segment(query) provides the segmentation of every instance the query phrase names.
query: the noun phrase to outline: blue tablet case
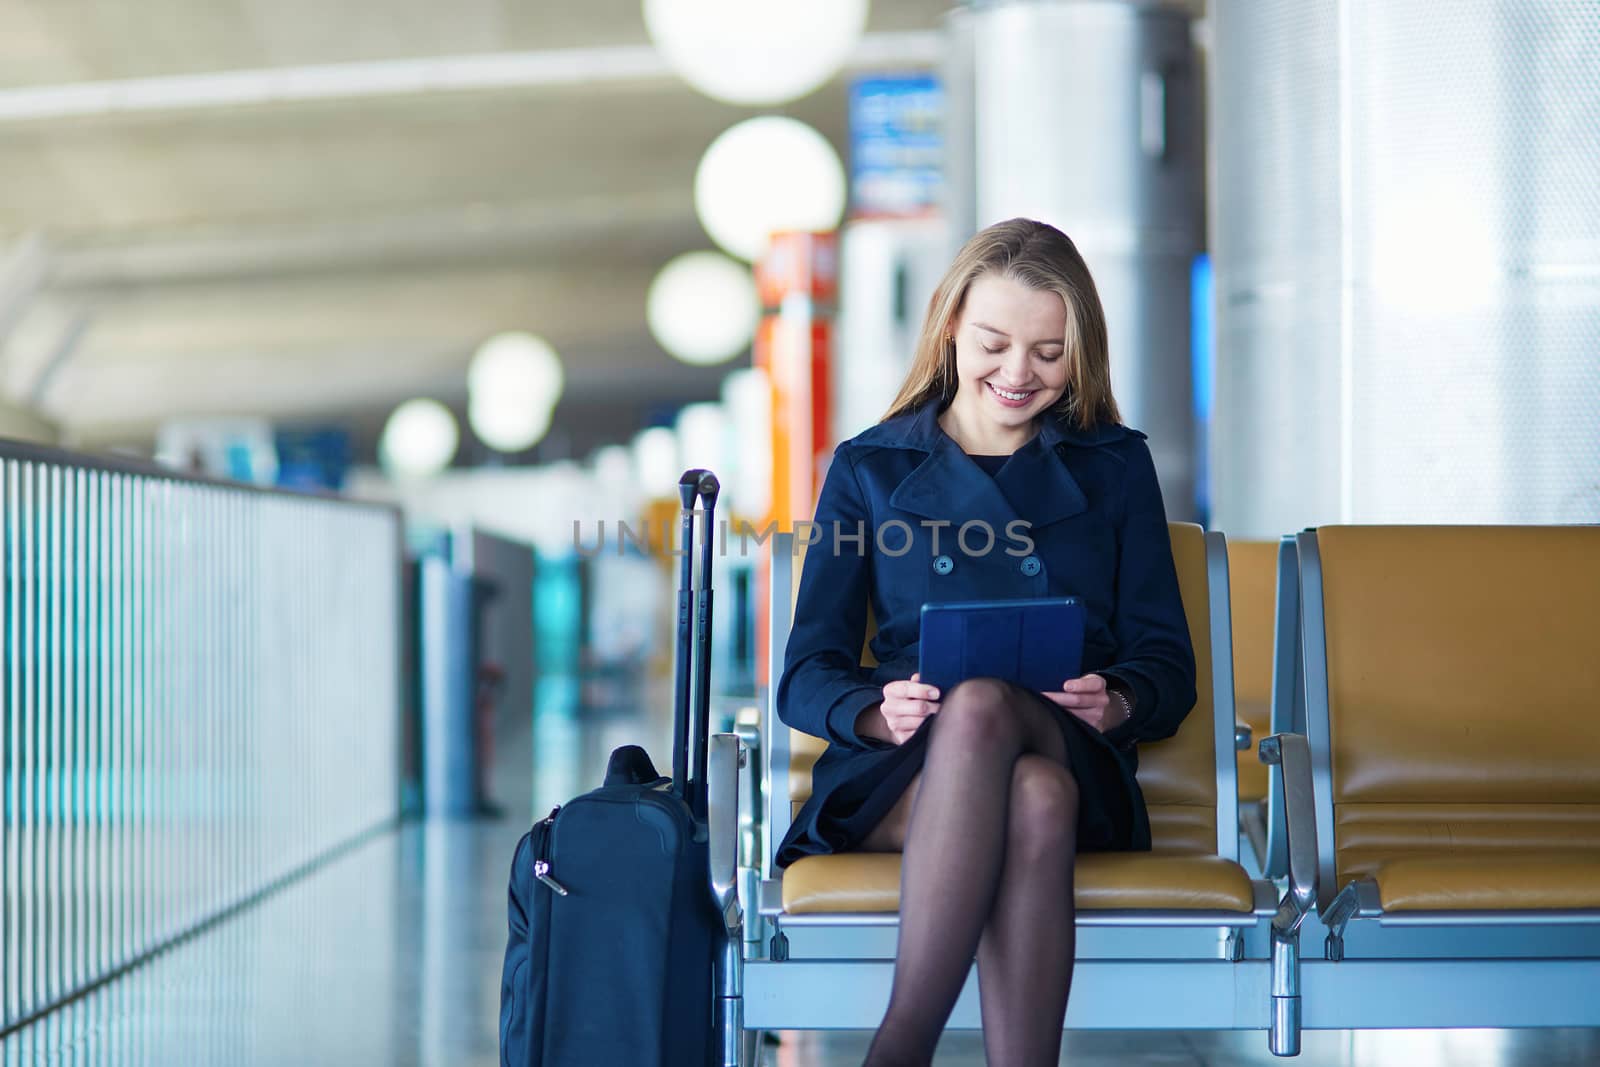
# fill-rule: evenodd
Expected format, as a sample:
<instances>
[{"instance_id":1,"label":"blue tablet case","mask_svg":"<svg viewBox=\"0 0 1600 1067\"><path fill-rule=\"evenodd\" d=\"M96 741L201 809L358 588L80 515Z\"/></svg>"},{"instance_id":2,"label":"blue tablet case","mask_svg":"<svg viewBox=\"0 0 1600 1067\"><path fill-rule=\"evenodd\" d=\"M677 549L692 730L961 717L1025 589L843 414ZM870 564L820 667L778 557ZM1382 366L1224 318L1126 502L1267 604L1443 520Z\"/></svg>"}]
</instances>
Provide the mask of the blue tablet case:
<instances>
[{"instance_id":1,"label":"blue tablet case","mask_svg":"<svg viewBox=\"0 0 1600 1067\"><path fill-rule=\"evenodd\" d=\"M1070 597L927 603L921 609L919 663L920 681L944 690L970 677L996 677L1035 691L1060 691L1063 681L1080 676L1086 612L1080 599Z\"/></svg>"}]
</instances>

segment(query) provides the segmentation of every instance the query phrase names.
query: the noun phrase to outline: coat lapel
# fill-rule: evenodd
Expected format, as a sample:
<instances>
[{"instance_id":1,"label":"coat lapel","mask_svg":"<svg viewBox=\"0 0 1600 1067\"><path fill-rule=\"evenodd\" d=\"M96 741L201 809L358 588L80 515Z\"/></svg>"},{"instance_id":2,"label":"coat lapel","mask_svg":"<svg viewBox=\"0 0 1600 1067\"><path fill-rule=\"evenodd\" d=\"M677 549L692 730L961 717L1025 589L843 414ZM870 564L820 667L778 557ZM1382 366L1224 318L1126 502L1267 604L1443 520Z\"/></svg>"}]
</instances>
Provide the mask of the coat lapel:
<instances>
[{"instance_id":1,"label":"coat lapel","mask_svg":"<svg viewBox=\"0 0 1600 1067\"><path fill-rule=\"evenodd\" d=\"M888 500L892 507L931 519L948 521L958 527L966 521L979 520L988 524L997 538L1005 538L1007 524L1020 518L1035 528L1087 511L1087 499L1055 449L1066 438L1054 420L1047 419L1040 431L1012 456L995 478L985 473L937 424L939 405L928 402L903 425L902 444L928 450L927 458L899 483Z\"/></svg>"}]
</instances>

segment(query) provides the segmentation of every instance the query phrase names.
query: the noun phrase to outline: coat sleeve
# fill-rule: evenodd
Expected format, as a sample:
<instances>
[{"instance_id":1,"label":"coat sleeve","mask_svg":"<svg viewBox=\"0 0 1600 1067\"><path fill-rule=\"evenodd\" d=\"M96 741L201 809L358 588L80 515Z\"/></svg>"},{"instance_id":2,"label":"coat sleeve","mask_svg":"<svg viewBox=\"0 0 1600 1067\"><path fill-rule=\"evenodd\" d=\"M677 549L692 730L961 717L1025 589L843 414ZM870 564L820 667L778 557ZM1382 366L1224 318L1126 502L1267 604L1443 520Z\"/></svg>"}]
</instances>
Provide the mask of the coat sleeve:
<instances>
[{"instance_id":1,"label":"coat sleeve","mask_svg":"<svg viewBox=\"0 0 1600 1067\"><path fill-rule=\"evenodd\" d=\"M1196 671L1189 629L1181 597L1160 488L1149 449L1142 439L1136 439L1126 469L1125 507L1120 521L1115 605L1111 628L1118 646L1117 661L1100 673L1124 682L1135 695L1132 719L1107 733L1107 738L1120 747L1172 737L1196 701Z\"/></svg>"},{"instance_id":2,"label":"coat sleeve","mask_svg":"<svg viewBox=\"0 0 1600 1067\"><path fill-rule=\"evenodd\" d=\"M860 665L871 585L871 547L873 543L870 510L846 449L837 447L820 492L814 520L820 536L805 552L794 617L775 694L777 715L788 726L848 748L882 748L882 742L856 734L855 723L861 711L882 699L882 692Z\"/></svg>"}]
</instances>

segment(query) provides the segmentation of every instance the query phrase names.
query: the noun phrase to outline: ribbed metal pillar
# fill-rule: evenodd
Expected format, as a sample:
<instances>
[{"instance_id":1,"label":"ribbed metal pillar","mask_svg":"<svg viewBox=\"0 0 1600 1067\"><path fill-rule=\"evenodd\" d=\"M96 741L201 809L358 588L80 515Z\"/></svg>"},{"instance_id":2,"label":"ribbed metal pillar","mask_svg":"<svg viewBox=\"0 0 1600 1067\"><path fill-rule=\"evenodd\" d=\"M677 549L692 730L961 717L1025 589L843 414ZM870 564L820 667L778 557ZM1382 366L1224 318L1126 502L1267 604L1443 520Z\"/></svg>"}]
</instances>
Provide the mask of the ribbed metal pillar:
<instances>
[{"instance_id":1,"label":"ribbed metal pillar","mask_svg":"<svg viewBox=\"0 0 1600 1067\"><path fill-rule=\"evenodd\" d=\"M1568 522L1600 519L1600 92L1600 6L1581 0L1469 0L1445 6L1420 0L1215 0L1213 58L1214 216L1218 369L1212 467L1215 522L1231 535L1270 536L1326 522Z\"/></svg>"},{"instance_id":2,"label":"ribbed metal pillar","mask_svg":"<svg viewBox=\"0 0 1600 1067\"><path fill-rule=\"evenodd\" d=\"M983 226L1018 215L1049 221L1073 238L1091 269L1108 319L1114 388L1127 423L1148 432L1170 518L1189 519L1195 512L1194 430L1190 349L1190 279L1193 260L1203 247L1204 222L1202 100L1191 35L1190 6L1128 0L1018 0L1002 3L973 3L951 15L946 69L948 218L956 245Z\"/></svg>"}]
</instances>

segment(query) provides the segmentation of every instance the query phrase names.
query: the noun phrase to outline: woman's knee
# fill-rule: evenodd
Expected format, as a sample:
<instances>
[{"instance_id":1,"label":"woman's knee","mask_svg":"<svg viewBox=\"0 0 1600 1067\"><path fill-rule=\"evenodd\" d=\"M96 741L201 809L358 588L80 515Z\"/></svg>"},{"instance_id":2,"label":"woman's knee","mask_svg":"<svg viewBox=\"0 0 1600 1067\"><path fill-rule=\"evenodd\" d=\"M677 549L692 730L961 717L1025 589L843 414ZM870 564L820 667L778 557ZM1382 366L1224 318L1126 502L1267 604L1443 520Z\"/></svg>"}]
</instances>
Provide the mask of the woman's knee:
<instances>
[{"instance_id":1,"label":"woman's knee","mask_svg":"<svg viewBox=\"0 0 1600 1067\"><path fill-rule=\"evenodd\" d=\"M1043 858L1056 854L1070 847L1074 839L1079 807L1079 792L1076 780L1065 766L1039 755L1025 755L1017 760L1012 772L1008 826L1009 847L1022 849L1029 856Z\"/></svg>"},{"instance_id":2,"label":"woman's knee","mask_svg":"<svg viewBox=\"0 0 1600 1067\"><path fill-rule=\"evenodd\" d=\"M1024 726L1016 706L1016 693L1006 682L992 678L974 678L960 682L943 695L938 713L935 717L934 736L942 735L969 751L978 746L993 744L1014 748L1024 738Z\"/></svg>"}]
</instances>

